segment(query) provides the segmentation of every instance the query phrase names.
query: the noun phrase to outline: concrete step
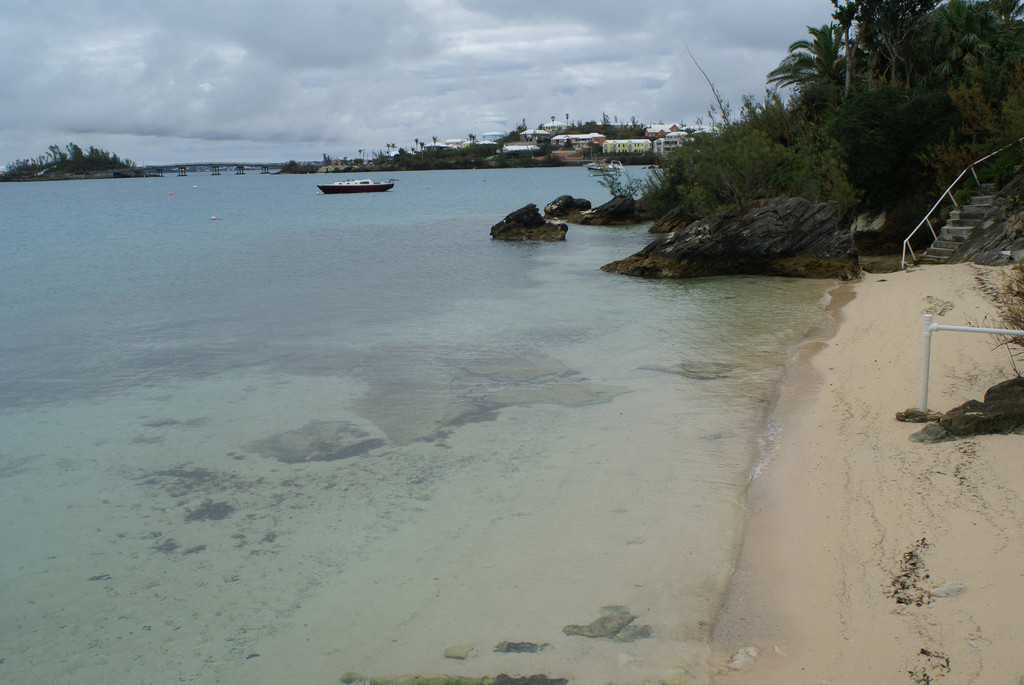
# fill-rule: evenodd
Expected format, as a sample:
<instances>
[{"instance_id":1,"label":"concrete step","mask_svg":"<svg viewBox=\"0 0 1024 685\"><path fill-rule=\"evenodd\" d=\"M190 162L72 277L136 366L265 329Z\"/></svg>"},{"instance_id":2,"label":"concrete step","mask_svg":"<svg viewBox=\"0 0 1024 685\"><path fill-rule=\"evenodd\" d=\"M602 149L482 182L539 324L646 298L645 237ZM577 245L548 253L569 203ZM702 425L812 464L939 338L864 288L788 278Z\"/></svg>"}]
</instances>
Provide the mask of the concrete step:
<instances>
[{"instance_id":1,"label":"concrete step","mask_svg":"<svg viewBox=\"0 0 1024 685\"><path fill-rule=\"evenodd\" d=\"M947 259L952 256L955 251L955 248L939 248L932 246L927 249L924 256L927 256Z\"/></svg>"},{"instance_id":2,"label":"concrete step","mask_svg":"<svg viewBox=\"0 0 1024 685\"><path fill-rule=\"evenodd\" d=\"M939 234L945 239L962 240L968 239L971 235L975 226L952 226L946 225Z\"/></svg>"},{"instance_id":3,"label":"concrete step","mask_svg":"<svg viewBox=\"0 0 1024 685\"><path fill-rule=\"evenodd\" d=\"M935 248L939 249L957 250L963 241L955 240L943 240L941 236L931 245L929 249Z\"/></svg>"},{"instance_id":4,"label":"concrete step","mask_svg":"<svg viewBox=\"0 0 1024 685\"><path fill-rule=\"evenodd\" d=\"M917 264L942 264L946 263L947 259L940 258L932 255L925 254L918 260Z\"/></svg>"},{"instance_id":5,"label":"concrete step","mask_svg":"<svg viewBox=\"0 0 1024 685\"><path fill-rule=\"evenodd\" d=\"M949 215L950 220L958 219L960 220L975 219L982 220L987 211L987 208L970 205L964 205L951 211Z\"/></svg>"}]
</instances>

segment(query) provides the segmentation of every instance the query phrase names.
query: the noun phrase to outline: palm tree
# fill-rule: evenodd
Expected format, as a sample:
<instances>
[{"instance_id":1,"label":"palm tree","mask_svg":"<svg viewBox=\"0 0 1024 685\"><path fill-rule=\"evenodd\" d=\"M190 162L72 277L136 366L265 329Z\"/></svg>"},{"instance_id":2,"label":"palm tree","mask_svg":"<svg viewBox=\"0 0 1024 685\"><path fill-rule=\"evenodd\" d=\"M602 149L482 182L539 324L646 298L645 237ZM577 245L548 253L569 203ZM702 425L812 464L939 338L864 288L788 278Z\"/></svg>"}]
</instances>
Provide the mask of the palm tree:
<instances>
[{"instance_id":1,"label":"palm tree","mask_svg":"<svg viewBox=\"0 0 1024 685\"><path fill-rule=\"evenodd\" d=\"M819 27L807 27L813 40L802 39L793 43L788 48L788 54L778 67L768 74L768 83L784 87L797 86L818 82L824 82L843 88L846 78L845 59L842 55L843 47L843 28L836 24L829 24Z\"/></svg>"},{"instance_id":2,"label":"palm tree","mask_svg":"<svg viewBox=\"0 0 1024 685\"><path fill-rule=\"evenodd\" d=\"M965 2L965 0L952 0L933 12L934 31L931 43L938 61L935 70L941 78L946 78L961 73L964 69L977 66L992 46L992 40L999 31L999 17L988 3Z\"/></svg>"}]
</instances>

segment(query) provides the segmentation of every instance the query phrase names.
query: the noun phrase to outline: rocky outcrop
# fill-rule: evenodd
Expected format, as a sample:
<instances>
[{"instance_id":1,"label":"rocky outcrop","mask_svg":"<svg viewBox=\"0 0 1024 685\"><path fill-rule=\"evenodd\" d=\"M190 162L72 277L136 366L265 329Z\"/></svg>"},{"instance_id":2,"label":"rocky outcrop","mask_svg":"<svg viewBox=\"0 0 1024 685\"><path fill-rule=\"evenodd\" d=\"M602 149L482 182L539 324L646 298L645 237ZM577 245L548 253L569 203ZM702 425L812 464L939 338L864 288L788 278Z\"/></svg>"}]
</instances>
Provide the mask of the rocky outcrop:
<instances>
[{"instance_id":1,"label":"rocky outcrop","mask_svg":"<svg viewBox=\"0 0 1024 685\"><path fill-rule=\"evenodd\" d=\"M753 209L739 216L729 216L712 223L697 221L680 230L660 236L637 254L601 267L606 272L657 278L682 278L734 274L745 274L847 279L859 275L858 255L849 230L838 227L833 208L826 204L814 204L802 198L790 198Z\"/></svg>"},{"instance_id":2,"label":"rocky outcrop","mask_svg":"<svg viewBox=\"0 0 1024 685\"><path fill-rule=\"evenodd\" d=\"M1024 433L1024 378L1018 377L992 386L986 393L983 401L971 400L951 410L909 438L916 442L933 442L968 437L981 434L994 434Z\"/></svg>"},{"instance_id":3,"label":"rocky outcrop","mask_svg":"<svg viewBox=\"0 0 1024 685\"><path fill-rule=\"evenodd\" d=\"M577 223L584 225L600 225L604 226L636 224L643 221L636 202L632 197L624 196L616 196L607 202L589 211L582 213Z\"/></svg>"},{"instance_id":4,"label":"rocky outcrop","mask_svg":"<svg viewBox=\"0 0 1024 685\"><path fill-rule=\"evenodd\" d=\"M573 223L580 223L579 220L583 213L591 209L592 206L590 201L582 198L575 198L569 195L562 195L557 198L545 206L544 215L545 219L557 219Z\"/></svg>"},{"instance_id":5,"label":"rocky outcrop","mask_svg":"<svg viewBox=\"0 0 1024 685\"><path fill-rule=\"evenodd\" d=\"M492 227L490 233L492 239L511 241L564 241L568 228L566 224L548 222L542 217L536 205L530 204L509 214L500 222Z\"/></svg>"},{"instance_id":6,"label":"rocky outcrop","mask_svg":"<svg viewBox=\"0 0 1024 685\"><path fill-rule=\"evenodd\" d=\"M697 218L688 213L682 206L677 206L655 221L649 229L649 232L658 234L676 232L684 229Z\"/></svg>"}]
</instances>

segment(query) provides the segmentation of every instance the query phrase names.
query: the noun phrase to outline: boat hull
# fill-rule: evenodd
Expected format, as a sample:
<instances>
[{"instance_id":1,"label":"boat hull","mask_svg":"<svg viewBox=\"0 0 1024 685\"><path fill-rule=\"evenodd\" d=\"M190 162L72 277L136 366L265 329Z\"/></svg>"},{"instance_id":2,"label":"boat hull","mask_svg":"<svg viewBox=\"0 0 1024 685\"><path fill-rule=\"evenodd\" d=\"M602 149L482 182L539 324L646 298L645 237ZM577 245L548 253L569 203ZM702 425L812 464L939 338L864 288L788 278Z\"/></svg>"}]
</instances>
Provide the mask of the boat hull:
<instances>
[{"instance_id":1,"label":"boat hull","mask_svg":"<svg viewBox=\"0 0 1024 685\"><path fill-rule=\"evenodd\" d=\"M375 192L383 192L389 190L394 187L394 183L384 183L368 185L318 185L318 188L325 194L345 194Z\"/></svg>"}]
</instances>

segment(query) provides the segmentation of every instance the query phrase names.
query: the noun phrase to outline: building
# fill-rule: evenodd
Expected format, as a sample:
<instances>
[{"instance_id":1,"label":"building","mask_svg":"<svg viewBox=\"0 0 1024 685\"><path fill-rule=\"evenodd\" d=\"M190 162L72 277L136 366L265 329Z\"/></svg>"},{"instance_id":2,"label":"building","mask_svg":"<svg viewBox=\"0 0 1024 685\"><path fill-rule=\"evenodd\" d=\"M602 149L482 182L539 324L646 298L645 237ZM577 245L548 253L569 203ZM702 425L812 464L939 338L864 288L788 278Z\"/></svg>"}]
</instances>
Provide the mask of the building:
<instances>
[{"instance_id":1,"label":"building","mask_svg":"<svg viewBox=\"0 0 1024 685\"><path fill-rule=\"evenodd\" d=\"M502 152L509 153L535 152L540 150L539 146L533 143L507 143L502 147Z\"/></svg>"},{"instance_id":2,"label":"building","mask_svg":"<svg viewBox=\"0 0 1024 685\"><path fill-rule=\"evenodd\" d=\"M568 128L568 124L558 121L552 116L550 122L542 125L541 128L551 133L564 130Z\"/></svg>"},{"instance_id":3,"label":"building","mask_svg":"<svg viewBox=\"0 0 1024 685\"><path fill-rule=\"evenodd\" d=\"M488 142L493 143L498 141L506 135L505 133L501 132L486 132L481 135L482 142Z\"/></svg>"},{"instance_id":4,"label":"building","mask_svg":"<svg viewBox=\"0 0 1024 685\"><path fill-rule=\"evenodd\" d=\"M538 143L550 138L552 134L547 131L539 129L529 129L519 132L519 138L521 141Z\"/></svg>"},{"instance_id":5,"label":"building","mask_svg":"<svg viewBox=\"0 0 1024 685\"><path fill-rule=\"evenodd\" d=\"M596 133L591 133L587 134L562 134L552 137L551 142L553 147L558 148L569 146L576 150L586 149L591 146L601 147L607 139L604 135Z\"/></svg>"},{"instance_id":6,"label":"building","mask_svg":"<svg viewBox=\"0 0 1024 685\"><path fill-rule=\"evenodd\" d=\"M648 139L644 138L642 139L614 139L606 140L602 146L602 152L606 154L634 154L650 152L652 149L652 141Z\"/></svg>"},{"instance_id":7,"label":"building","mask_svg":"<svg viewBox=\"0 0 1024 685\"><path fill-rule=\"evenodd\" d=\"M653 124L646 127L645 134L647 138L652 139L660 138L670 133L679 132L683 130L682 126L676 123L666 124L660 123L658 124Z\"/></svg>"},{"instance_id":8,"label":"building","mask_svg":"<svg viewBox=\"0 0 1024 685\"><path fill-rule=\"evenodd\" d=\"M659 156L665 156L670 151L682 146L689 138L689 133L684 131L667 133L664 137L658 138L653 141L653 149L655 154Z\"/></svg>"}]
</instances>

